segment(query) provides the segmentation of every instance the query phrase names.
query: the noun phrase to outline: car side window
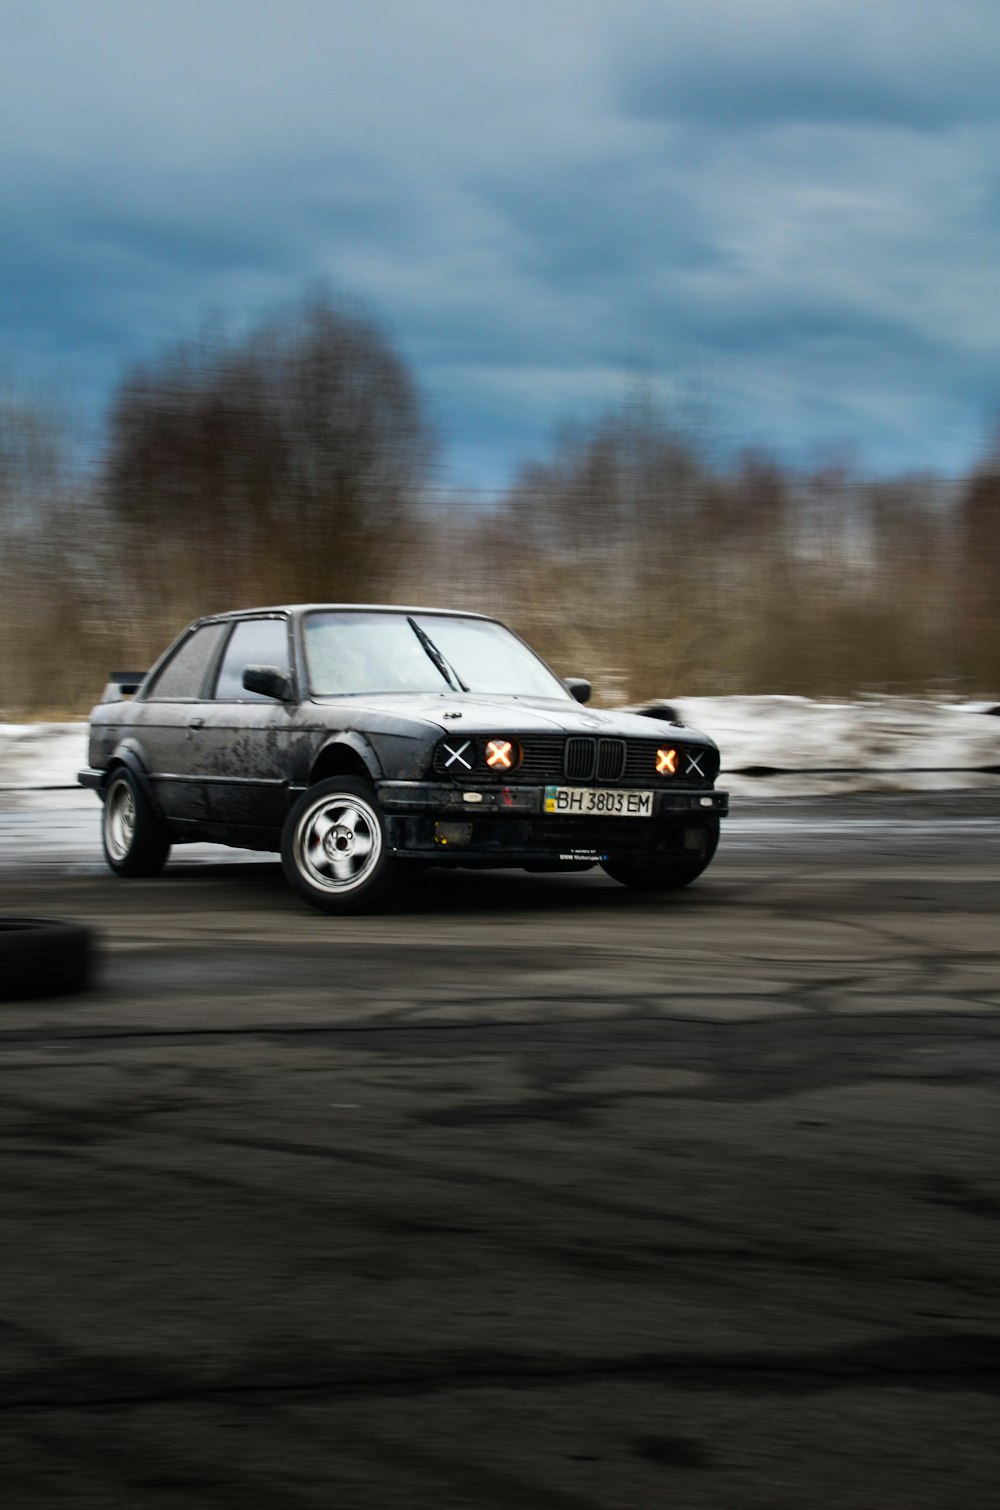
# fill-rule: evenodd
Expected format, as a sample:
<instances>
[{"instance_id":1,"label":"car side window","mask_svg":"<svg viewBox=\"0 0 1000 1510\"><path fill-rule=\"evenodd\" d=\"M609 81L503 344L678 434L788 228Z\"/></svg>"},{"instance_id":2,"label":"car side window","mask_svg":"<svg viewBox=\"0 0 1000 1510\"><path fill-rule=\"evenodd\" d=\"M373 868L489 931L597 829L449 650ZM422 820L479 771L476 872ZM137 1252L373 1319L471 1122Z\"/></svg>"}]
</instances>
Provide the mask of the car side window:
<instances>
[{"instance_id":1,"label":"car side window","mask_svg":"<svg viewBox=\"0 0 1000 1510\"><path fill-rule=\"evenodd\" d=\"M237 622L227 645L220 668L215 693L216 700L235 701L274 702L272 698L245 689L242 682L243 672L248 665L264 665L277 667L287 678L289 674L288 628L286 619L243 619Z\"/></svg>"},{"instance_id":2,"label":"car side window","mask_svg":"<svg viewBox=\"0 0 1000 1510\"><path fill-rule=\"evenodd\" d=\"M203 626L192 633L180 644L170 659L156 677L144 700L190 700L200 698L205 676L227 626L217 623Z\"/></svg>"}]
</instances>

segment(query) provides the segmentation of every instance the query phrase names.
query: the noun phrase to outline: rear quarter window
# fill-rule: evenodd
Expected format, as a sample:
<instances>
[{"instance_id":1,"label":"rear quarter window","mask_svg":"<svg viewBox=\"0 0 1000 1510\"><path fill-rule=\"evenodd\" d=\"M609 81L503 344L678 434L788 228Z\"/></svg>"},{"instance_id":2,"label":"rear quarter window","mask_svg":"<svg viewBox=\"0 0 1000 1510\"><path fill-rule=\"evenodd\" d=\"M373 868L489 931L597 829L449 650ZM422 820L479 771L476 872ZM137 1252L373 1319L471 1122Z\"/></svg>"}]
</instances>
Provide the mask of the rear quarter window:
<instances>
[{"instance_id":1,"label":"rear quarter window","mask_svg":"<svg viewBox=\"0 0 1000 1510\"><path fill-rule=\"evenodd\" d=\"M203 626L191 633L176 649L168 662L156 676L149 691L145 695L145 700L188 700L200 698L205 677L227 627L222 623Z\"/></svg>"}]
</instances>

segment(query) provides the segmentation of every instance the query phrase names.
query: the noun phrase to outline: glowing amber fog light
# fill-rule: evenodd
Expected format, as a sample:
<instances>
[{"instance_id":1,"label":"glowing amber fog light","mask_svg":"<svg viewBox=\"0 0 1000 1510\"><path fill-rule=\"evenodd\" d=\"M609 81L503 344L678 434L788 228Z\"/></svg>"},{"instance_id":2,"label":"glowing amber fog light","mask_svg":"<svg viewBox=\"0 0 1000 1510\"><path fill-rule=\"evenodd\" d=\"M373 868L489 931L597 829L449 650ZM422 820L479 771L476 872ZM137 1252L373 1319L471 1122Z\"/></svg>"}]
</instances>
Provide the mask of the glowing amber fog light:
<instances>
[{"instance_id":1,"label":"glowing amber fog light","mask_svg":"<svg viewBox=\"0 0 1000 1510\"><path fill-rule=\"evenodd\" d=\"M519 749L512 741L496 738L487 741L485 748L486 764L492 769L499 771L508 771L514 769L519 762Z\"/></svg>"},{"instance_id":2,"label":"glowing amber fog light","mask_svg":"<svg viewBox=\"0 0 1000 1510\"><path fill-rule=\"evenodd\" d=\"M656 773L663 776L675 775L677 771L678 751L673 748L659 748L656 753Z\"/></svg>"}]
</instances>

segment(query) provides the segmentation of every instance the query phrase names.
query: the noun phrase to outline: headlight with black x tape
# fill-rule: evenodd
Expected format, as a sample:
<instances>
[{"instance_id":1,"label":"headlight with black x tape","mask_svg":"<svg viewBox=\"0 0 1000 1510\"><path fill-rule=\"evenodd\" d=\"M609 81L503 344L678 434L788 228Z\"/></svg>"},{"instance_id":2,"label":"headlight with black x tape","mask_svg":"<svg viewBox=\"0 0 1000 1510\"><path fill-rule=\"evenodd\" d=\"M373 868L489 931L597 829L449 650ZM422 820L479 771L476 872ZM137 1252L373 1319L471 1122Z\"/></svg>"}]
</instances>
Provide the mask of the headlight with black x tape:
<instances>
[{"instance_id":1,"label":"headlight with black x tape","mask_svg":"<svg viewBox=\"0 0 1000 1510\"><path fill-rule=\"evenodd\" d=\"M459 778L473 773L481 766L478 740L457 735L438 744L434 762L436 770L442 774Z\"/></svg>"}]
</instances>

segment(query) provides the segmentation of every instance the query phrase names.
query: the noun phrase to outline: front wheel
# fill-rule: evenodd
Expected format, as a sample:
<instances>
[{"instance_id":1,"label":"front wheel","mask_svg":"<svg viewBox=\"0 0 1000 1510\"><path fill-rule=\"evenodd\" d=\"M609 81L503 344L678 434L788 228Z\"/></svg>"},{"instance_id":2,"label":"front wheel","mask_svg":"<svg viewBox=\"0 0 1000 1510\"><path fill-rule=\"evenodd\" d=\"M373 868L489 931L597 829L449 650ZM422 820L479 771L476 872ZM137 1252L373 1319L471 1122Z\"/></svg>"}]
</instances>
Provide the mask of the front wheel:
<instances>
[{"instance_id":1,"label":"front wheel","mask_svg":"<svg viewBox=\"0 0 1000 1510\"><path fill-rule=\"evenodd\" d=\"M705 823L704 847L699 851L682 852L678 855L650 860L633 860L611 861L601 865L606 873L621 884L631 889L653 893L679 890L695 881L708 866L716 851L719 837L718 819Z\"/></svg>"},{"instance_id":2,"label":"front wheel","mask_svg":"<svg viewBox=\"0 0 1000 1510\"><path fill-rule=\"evenodd\" d=\"M690 884L704 871L706 865L700 861L696 864L621 862L608 862L601 865L604 871L613 879L630 889L650 893L677 891Z\"/></svg>"},{"instance_id":3,"label":"front wheel","mask_svg":"<svg viewBox=\"0 0 1000 1510\"><path fill-rule=\"evenodd\" d=\"M169 832L163 820L158 816L134 774L126 766L117 768L111 777L104 795L102 822L102 839L105 858L111 869L124 877L148 877L158 874L163 868L169 855L171 844Z\"/></svg>"},{"instance_id":4,"label":"front wheel","mask_svg":"<svg viewBox=\"0 0 1000 1510\"><path fill-rule=\"evenodd\" d=\"M301 897L316 908L330 914L362 912L382 900L395 888L399 878L399 862L390 854L384 819L370 783L353 777L334 777L318 783L303 794L289 813L282 835L281 858L287 881Z\"/></svg>"}]
</instances>

